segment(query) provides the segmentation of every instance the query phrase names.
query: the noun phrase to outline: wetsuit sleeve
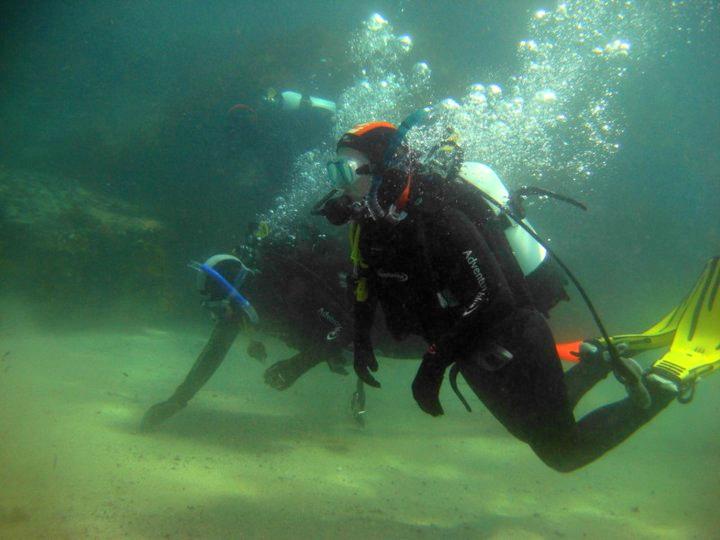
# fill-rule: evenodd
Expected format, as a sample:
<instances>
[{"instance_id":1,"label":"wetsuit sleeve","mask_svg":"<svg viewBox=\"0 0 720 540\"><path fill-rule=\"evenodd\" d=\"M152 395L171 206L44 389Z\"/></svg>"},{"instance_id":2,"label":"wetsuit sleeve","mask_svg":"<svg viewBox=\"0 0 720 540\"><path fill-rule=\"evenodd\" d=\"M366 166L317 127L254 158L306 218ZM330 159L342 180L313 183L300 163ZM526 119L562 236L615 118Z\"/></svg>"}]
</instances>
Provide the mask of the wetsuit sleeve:
<instances>
[{"instance_id":1,"label":"wetsuit sleeve","mask_svg":"<svg viewBox=\"0 0 720 540\"><path fill-rule=\"evenodd\" d=\"M433 224L432 233L433 239L429 244L431 261L441 284L445 285L459 303L458 318L452 327L436 341L437 352L448 360L454 360L481 339L483 334L490 325L509 314L513 309L515 304L512 292L498 262L481 231L460 210L448 209L441 213L437 224Z\"/></svg>"},{"instance_id":2,"label":"wetsuit sleeve","mask_svg":"<svg viewBox=\"0 0 720 540\"><path fill-rule=\"evenodd\" d=\"M367 298L361 301L356 299L353 304L354 334L353 344L355 348L362 348L372 350L372 345L371 332L374 321L377 303L377 299L371 281L367 280Z\"/></svg>"},{"instance_id":3,"label":"wetsuit sleeve","mask_svg":"<svg viewBox=\"0 0 720 540\"><path fill-rule=\"evenodd\" d=\"M175 391L171 399L185 405L211 377L224 360L226 355L241 329L241 321L239 317L234 317L217 321L208 341L183 382Z\"/></svg>"}]
</instances>

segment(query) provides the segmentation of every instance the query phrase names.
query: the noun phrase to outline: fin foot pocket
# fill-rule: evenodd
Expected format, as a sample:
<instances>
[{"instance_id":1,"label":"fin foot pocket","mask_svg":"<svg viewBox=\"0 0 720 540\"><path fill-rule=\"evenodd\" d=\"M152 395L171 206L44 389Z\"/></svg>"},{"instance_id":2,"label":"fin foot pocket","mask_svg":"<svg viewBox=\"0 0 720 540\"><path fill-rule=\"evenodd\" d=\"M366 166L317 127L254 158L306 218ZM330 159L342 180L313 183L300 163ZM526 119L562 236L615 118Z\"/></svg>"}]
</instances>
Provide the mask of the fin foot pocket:
<instances>
[{"instance_id":1,"label":"fin foot pocket","mask_svg":"<svg viewBox=\"0 0 720 540\"><path fill-rule=\"evenodd\" d=\"M720 369L720 302L717 297L720 287L720 258L714 257L708 261L702 274L684 304L684 308L677 321L677 327L669 351L652 365L650 372L677 385L678 390L678 399L682 404L691 401L694 395L696 382Z\"/></svg>"}]
</instances>

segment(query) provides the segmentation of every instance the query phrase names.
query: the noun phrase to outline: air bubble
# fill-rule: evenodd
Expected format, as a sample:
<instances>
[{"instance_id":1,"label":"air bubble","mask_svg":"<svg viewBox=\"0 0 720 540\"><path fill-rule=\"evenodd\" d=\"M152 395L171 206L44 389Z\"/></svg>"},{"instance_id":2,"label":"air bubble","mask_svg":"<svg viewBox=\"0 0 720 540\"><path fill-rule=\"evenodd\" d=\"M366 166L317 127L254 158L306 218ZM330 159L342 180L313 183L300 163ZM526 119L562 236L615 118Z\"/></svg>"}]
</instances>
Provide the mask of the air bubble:
<instances>
[{"instance_id":1,"label":"air bubble","mask_svg":"<svg viewBox=\"0 0 720 540\"><path fill-rule=\"evenodd\" d=\"M519 47L526 50L530 52L537 52L539 48L535 40L524 40L519 42Z\"/></svg>"},{"instance_id":2,"label":"air bubble","mask_svg":"<svg viewBox=\"0 0 720 540\"><path fill-rule=\"evenodd\" d=\"M460 109L460 105L453 99L451 98L447 98L441 101L441 105L444 109L451 110L455 110Z\"/></svg>"},{"instance_id":3,"label":"air bubble","mask_svg":"<svg viewBox=\"0 0 720 540\"><path fill-rule=\"evenodd\" d=\"M375 32L379 31L388 25L388 21L384 17L378 13L374 13L370 18L368 22L368 26L369 30Z\"/></svg>"},{"instance_id":4,"label":"air bubble","mask_svg":"<svg viewBox=\"0 0 720 540\"><path fill-rule=\"evenodd\" d=\"M495 84L492 84L488 86L488 92L491 96L496 97L500 97L502 94L502 89L499 85Z\"/></svg>"},{"instance_id":5,"label":"air bubble","mask_svg":"<svg viewBox=\"0 0 720 540\"><path fill-rule=\"evenodd\" d=\"M415 76L421 78L426 79L424 78L429 78L431 74L431 70L427 63L423 62L417 62L413 67L413 72Z\"/></svg>"},{"instance_id":6,"label":"air bubble","mask_svg":"<svg viewBox=\"0 0 720 540\"><path fill-rule=\"evenodd\" d=\"M555 103L557 100L557 96L554 91L549 89L538 91L535 95L535 100L542 103L547 104Z\"/></svg>"},{"instance_id":7,"label":"air bubble","mask_svg":"<svg viewBox=\"0 0 720 540\"><path fill-rule=\"evenodd\" d=\"M485 94L481 92L471 92L468 96L468 101L473 104L478 105L482 105L487 103L487 98Z\"/></svg>"},{"instance_id":8,"label":"air bubble","mask_svg":"<svg viewBox=\"0 0 720 540\"><path fill-rule=\"evenodd\" d=\"M410 51L412 49L413 43L411 37L408 35L404 35L399 38L398 37L398 42L402 51L406 53Z\"/></svg>"}]
</instances>

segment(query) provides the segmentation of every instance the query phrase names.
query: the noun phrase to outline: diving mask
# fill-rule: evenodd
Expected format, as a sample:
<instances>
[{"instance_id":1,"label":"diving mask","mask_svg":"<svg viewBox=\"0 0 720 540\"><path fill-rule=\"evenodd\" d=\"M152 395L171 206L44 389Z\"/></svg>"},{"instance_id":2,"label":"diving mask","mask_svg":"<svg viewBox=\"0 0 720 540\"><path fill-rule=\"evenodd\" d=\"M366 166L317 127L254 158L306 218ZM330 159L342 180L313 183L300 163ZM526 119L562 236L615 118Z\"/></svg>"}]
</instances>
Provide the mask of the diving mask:
<instances>
[{"instance_id":1,"label":"diving mask","mask_svg":"<svg viewBox=\"0 0 720 540\"><path fill-rule=\"evenodd\" d=\"M362 165L355 160L344 157L339 157L333 160L327 162L327 169L328 179L333 187L343 189L353 184L357 178L357 169Z\"/></svg>"},{"instance_id":2,"label":"diving mask","mask_svg":"<svg viewBox=\"0 0 720 540\"><path fill-rule=\"evenodd\" d=\"M370 163L367 157L362 153L356 150L349 148L341 148L338 152L337 157L327 163L327 175L332 187L345 191L353 191L358 184L369 184L372 178L369 168ZM367 183L362 181L367 179Z\"/></svg>"}]
</instances>

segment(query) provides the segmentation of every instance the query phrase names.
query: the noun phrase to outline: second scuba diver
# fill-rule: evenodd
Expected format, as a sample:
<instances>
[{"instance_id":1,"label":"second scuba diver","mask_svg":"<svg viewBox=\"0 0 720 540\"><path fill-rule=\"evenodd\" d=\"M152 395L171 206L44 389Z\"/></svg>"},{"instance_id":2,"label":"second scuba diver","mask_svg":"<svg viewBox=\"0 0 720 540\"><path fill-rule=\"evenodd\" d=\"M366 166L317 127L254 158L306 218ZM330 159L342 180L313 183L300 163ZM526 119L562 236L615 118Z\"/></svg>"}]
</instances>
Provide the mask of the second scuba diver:
<instances>
[{"instance_id":1,"label":"second scuba diver","mask_svg":"<svg viewBox=\"0 0 720 540\"><path fill-rule=\"evenodd\" d=\"M419 159L403 143L406 124L399 130L388 122L372 122L356 126L339 139L336 160L328 163L328 172L342 194L333 198L326 197L316 210L335 225L351 222L352 258L355 266L354 335L354 366L358 376L371 386L381 386L371 374L378 369L371 338L372 323L378 305L383 309L388 327L398 340L415 333L425 339L428 347L412 384L412 393L421 410L435 417L444 413L438 397L446 370L451 366L451 383L459 372L486 407L515 436L528 444L540 459L555 470L569 472L589 464L626 439L678 397L679 386L669 377L643 371L632 358L615 355L611 364L602 342L586 343L579 348L582 361L564 373L544 312L566 295L556 276L544 262L546 253L517 222L488 202L481 192L507 204L513 201L493 171L478 163L464 162L452 140L443 145L449 159ZM576 421L573 411L581 397L615 368L621 373L630 397L598 408ZM709 273L709 283L720 280L717 260ZM712 313L716 342L720 323L717 307Z\"/></svg>"},{"instance_id":2,"label":"second scuba diver","mask_svg":"<svg viewBox=\"0 0 720 540\"><path fill-rule=\"evenodd\" d=\"M330 239L308 229L295 243L285 238L276 238L253 232L244 245L237 249L235 255L225 254L215 255L197 267L197 288L205 299L203 303L213 316L215 323L211 336L184 380L169 398L150 407L142 419L141 431L152 430L184 408L221 365L242 328L257 323L262 316L262 332L275 335L298 352L289 358L276 362L265 371L264 377L267 384L278 390L287 389L302 375L324 360L335 373L346 374L344 352L352 340L350 304L345 298L340 279L348 269L348 263ZM262 342L252 340L248 347L248 355L262 361L267 357ZM251 266L247 267L236 254ZM243 295L246 291L252 304Z\"/></svg>"}]
</instances>

